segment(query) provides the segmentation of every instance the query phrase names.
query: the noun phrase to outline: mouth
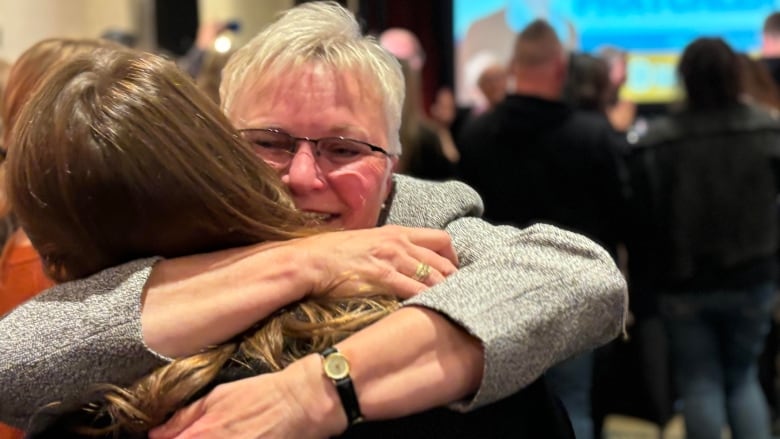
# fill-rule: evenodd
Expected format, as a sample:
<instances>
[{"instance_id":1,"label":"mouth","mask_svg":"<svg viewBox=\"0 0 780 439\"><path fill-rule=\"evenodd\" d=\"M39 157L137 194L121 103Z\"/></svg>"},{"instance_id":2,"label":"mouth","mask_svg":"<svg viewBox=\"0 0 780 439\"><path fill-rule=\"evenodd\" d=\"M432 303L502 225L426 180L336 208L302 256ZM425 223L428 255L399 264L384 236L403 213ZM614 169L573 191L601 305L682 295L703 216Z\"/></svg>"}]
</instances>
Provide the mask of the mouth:
<instances>
[{"instance_id":1,"label":"mouth","mask_svg":"<svg viewBox=\"0 0 780 439\"><path fill-rule=\"evenodd\" d=\"M313 211L304 211L306 216L317 222L321 224L328 224L333 222L340 218L341 215L336 213L329 213Z\"/></svg>"}]
</instances>

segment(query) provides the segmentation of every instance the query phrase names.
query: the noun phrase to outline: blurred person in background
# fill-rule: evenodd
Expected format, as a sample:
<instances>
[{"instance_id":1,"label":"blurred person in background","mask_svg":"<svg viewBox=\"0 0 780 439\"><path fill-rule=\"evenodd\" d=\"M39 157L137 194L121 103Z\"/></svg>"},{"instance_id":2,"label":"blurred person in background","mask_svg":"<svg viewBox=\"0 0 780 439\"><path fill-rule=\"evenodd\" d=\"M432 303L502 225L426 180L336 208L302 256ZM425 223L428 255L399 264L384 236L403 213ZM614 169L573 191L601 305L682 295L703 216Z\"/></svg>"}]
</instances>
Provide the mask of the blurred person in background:
<instances>
[{"instance_id":1,"label":"blurred person in background","mask_svg":"<svg viewBox=\"0 0 780 439\"><path fill-rule=\"evenodd\" d=\"M748 102L755 104L770 112L776 117L780 117L780 89L774 81L766 64L760 60L752 58L745 54L739 54L739 62L741 70L741 97Z\"/></svg>"},{"instance_id":2,"label":"blurred person in background","mask_svg":"<svg viewBox=\"0 0 780 439\"><path fill-rule=\"evenodd\" d=\"M569 60L569 69L564 92L565 100L575 108L606 116L606 112L611 100L612 90L609 78L609 67L603 59L584 53L573 53Z\"/></svg>"},{"instance_id":3,"label":"blurred person in background","mask_svg":"<svg viewBox=\"0 0 780 439\"><path fill-rule=\"evenodd\" d=\"M493 108L504 99L507 93L508 77L506 68L503 64L499 63L490 54L483 57L477 57L467 68L467 76L475 76L476 88L471 89L472 105L463 107L458 106L451 89L445 87L439 90L430 108L431 117L440 127L447 127L451 138L457 138L465 125L473 118Z\"/></svg>"},{"instance_id":4,"label":"blurred person in background","mask_svg":"<svg viewBox=\"0 0 780 439\"><path fill-rule=\"evenodd\" d=\"M776 84L780 85L780 12L774 12L765 19L762 29L761 59L766 65L772 77Z\"/></svg>"},{"instance_id":5,"label":"blurred person in background","mask_svg":"<svg viewBox=\"0 0 780 439\"><path fill-rule=\"evenodd\" d=\"M492 13L474 21L469 27L456 48L456 68L458 75L457 94L461 105L476 105L472 100L471 89L476 86L476 76L469 78L467 71L469 65L479 56L489 56L506 66L511 59L514 40L517 33L534 20L543 19L551 25L567 50L576 50L578 46L578 37L575 22L576 18L570 1L552 0L506 0L501 7Z\"/></svg>"},{"instance_id":6,"label":"blurred person in background","mask_svg":"<svg viewBox=\"0 0 780 439\"><path fill-rule=\"evenodd\" d=\"M487 110L491 109L504 99L506 95L507 83L507 73L506 69L502 64L494 63L489 65L482 71L477 80L478 87L485 97L487 102Z\"/></svg>"},{"instance_id":7,"label":"blurred person in background","mask_svg":"<svg viewBox=\"0 0 780 439\"><path fill-rule=\"evenodd\" d=\"M221 74L223 69L233 52L232 50L224 51L219 51L212 49L204 52L202 63L194 79L197 86L216 103L219 104L219 88L221 80Z\"/></svg>"},{"instance_id":8,"label":"blurred person in background","mask_svg":"<svg viewBox=\"0 0 780 439\"><path fill-rule=\"evenodd\" d=\"M237 48L233 46L233 34L240 31L240 25L238 21L215 21L203 22L198 27L195 42L185 54L176 60L180 68L194 78L202 76L201 70L206 69L203 75L214 76L215 66L224 66L227 57ZM218 89L218 82L216 88Z\"/></svg>"},{"instance_id":9,"label":"blurred person in background","mask_svg":"<svg viewBox=\"0 0 780 439\"><path fill-rule=\"evenodd\" d=\"M628 337L624 337L596 350L595 354L593 384L591 394L594 435L598 438L602 437L603 421L609 414L622 414L647 420L663 427L673 414L673 397L666 345L666 335L660 322L654 296L641 293L645 290L632 281L630 291ZM567 100L576 109L588 112L606 121L615 96L608 63L603 57L576 52L570 58L570 65L566 91ZM617 169L622 188L623 198L628 199L630 195L628 170L623 159L628 150L625 134L614 130L614 146L617 150ZM624 243L620 242L616 249L618 264L626 273L629 259ZM621 214L621 222L625 220Z\"/></svg>"},{"instance_id":10,"label":"blurred person in background","mask_svg":"<svg viewBox=\"0 0 780 439\"><path fill-rule=\"evenodd\" d=\"M637 108L635 103L625 99L621 98L620 93L627 80L628 68L628 52L613 46L606 46L598 50L597 56L602 59L607 63L610 88L606 111L610 122L616 131L623 133L627 133L636 120Z\"/></svg>"},{"instance_id":11,"label":"blurred person in background","mask_svg":"<svg viewBox=\"0 0 780 439\"><path fill-rule=\"evenodd\" d=\"M425 53L419 40L411 31L401 28L390 28L381 33L378 39L381 46L401 61L405 80L406 94L402 116L401 141L405 151L399 160L398 172L420 178L438 180L445 180L454 176L455 164L459 159L459 153L447 125L437 124L434 119L429 119L424 111L422 73L425 62Z\"/></svg>"},{"instance_id":12,"label":"blurred person in background","mask_svg":"<svg viewBox=\"0 0 780 439\"><path fill-rule=\"evenodd\" d=\"M686 47L677 68L687 95L681 110L653 122L629 160L632 183L631 221L629 245L631 282L647 286L658 296L660 313L666 327L676 387L682 399L687 439L719 438L724 427L730 427L732 438L770 439L770 422L767 402L758 381L758 358L770 325L770 316L776 300L776 254L778 247L777 200L780 151L780 123L765 110L740 102L741 78L739 57L721 38L699 38Z\"/></svg>"},{"instance_id":13,"label":"blurred person in background","mask_svg":"<svg viewBox=\"0 0 780 439\"><path fill-rule=\"evenodd\" d=\"M405 82L406 94L402 111L400 134L400 140L405 152L399 157L395 172L419 178L431 180L447 180L453 178L455 174L455 163L459 158L459 153L453 148L447 148L450 154L446 155L440 136L437 132L438 128L431 123L424 117L422 109L422 96L420 72L412 69L407 61L400 60Z\"/></svg>"},{"instance_id":14,"label":"blurred person in background","mask_svg":"<svg viewBox=\"0 0 780 439\"><path fill-rule=\"evenodd\" d=\"M517 35L510 70L515 89L492 110L475 119L465 127L459 141L462 149L461 174L465 182L473 186L485 200L485 217L495 223L525 227L537 223L548 223L584 234L602 244L614 257L621 228L622 187L617 168L616 137L604 115L574 110L562 99L568 71L568 56L555 31L545 20L535 20ZM568 411L578 438L593 438L590 397L593 359L592 350L553 366L546 375L553 389L562 400ZM595 91L593 99L597 104L601 99Z\"/></svg>"},{"instance_id":15,"label":"blurred person in background","mask_svg":"<svg viewBox=\"0 0 780 439\"><path fill-rule=\"evenodd\" d=\"M766 64L760 59L756 59L744 54L740 54L741 80L742 85L741 98L743 102L757 106L767 111L775 118L780 118L780 90L771 75ZM776 303L769 333L759 361L759 375L769 404L772 409L773 425L773 432L776 436L780 430L780 376L777 371L780 365L780 307ZM777 219L780 221L780 214Z\"/></svg>"}]
</instances>

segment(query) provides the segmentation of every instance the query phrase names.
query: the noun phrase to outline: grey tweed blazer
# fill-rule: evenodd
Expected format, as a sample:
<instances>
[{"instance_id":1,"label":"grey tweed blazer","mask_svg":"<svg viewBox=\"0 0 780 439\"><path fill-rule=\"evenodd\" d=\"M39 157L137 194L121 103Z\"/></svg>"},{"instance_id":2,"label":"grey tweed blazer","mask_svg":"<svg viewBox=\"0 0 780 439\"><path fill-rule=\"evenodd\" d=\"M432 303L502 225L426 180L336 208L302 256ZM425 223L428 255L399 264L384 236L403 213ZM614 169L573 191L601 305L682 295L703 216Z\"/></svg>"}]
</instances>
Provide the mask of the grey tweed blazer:
<instances>
[{"instance_id":1,"label":"grey tweed blazer","mask_svg":"<svg viewBox=\"0 0 780 439\"><path fill-rule=\"evenodd\" d=\"M606 251L584 237L542 224L523 229L491 226L478 218L482 212L482 201L473 189L459 182L433 183L395 175L395 188L381 223L444 229L451 235L460 260L460 271L406 303L410 305L425 306L446 315L482 341L486 357L482 385L473 399L456 404L456 409L467 410L508 396L540 376L547 368L574 354L610 341L620 333L625 321L627 305L626 283ZM147 349L141 336L140 295L157 258L148 258L112 268L85 279L56 286L0 319L0 421L24 428L48 422L40 416L31 421L38 409L52 401L62 401L62 410L82 404L85 391L95 383L127 384L170 360Z\"/></svg>"}]
</instances>

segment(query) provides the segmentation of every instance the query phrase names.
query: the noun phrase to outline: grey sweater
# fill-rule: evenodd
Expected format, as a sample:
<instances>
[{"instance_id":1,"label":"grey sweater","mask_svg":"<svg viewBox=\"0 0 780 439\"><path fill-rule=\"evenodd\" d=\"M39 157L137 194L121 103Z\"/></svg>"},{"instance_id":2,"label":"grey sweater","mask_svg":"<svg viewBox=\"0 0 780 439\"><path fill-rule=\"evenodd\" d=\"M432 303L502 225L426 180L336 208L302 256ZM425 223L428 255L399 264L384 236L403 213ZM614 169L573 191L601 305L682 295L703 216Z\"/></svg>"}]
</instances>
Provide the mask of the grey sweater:
<instances>
[{"instance_id":1,"label":"grey sweater","mask_svg":"<svg viewBox=\"0 0 780 439\"><path fill-rule=\"evenodd\" d=\"M481 387L473 399L457 405L458 409L470 409L510 395L542 374L547 368L576 353L606 343L619 334L626 318L627 300L626 283L606 251L584 237L542 224L524 229L491 226L477 217L483 212L480 198L470 187L458 182L434 183L396 175L394 193L382 223L445 229L451 236L460 261L460 271L406 303L438 310L482 341L485 349L485 368ZM43 405L59 400L63 410L82 404L87 390L97 383L127 384L169 360L146 348L141 334L140 301L143 287L157 258L147 258L107 270L86 279L56 286L0 319L0 421L24 428L31 427L31 419ZM37 427L48 420L39 415L33 422Z\"/></svg>"}]
</instances>

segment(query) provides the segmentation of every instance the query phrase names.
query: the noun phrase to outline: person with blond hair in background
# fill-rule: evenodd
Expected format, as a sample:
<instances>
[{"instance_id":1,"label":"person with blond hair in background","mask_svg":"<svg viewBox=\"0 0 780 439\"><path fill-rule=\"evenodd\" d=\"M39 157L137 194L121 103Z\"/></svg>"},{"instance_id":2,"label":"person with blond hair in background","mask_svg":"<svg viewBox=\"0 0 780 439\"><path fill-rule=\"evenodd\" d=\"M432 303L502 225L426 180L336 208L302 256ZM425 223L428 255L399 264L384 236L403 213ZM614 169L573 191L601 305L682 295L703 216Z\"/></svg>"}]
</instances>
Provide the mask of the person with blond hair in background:
<instances>
[{"instance_id":1,"label":"person with blond hair in background","mask_svg":"<svg viewBox=\"0 0 780 439\"><path fill-rule=\"evenodd\" d=\"M625 317L626 283L606 252L587 238L541 224L524 230L491 226L478 218L482 203L472 190L459 182L432 183L392 174L401 148L398 134L404 90L400 65L372 39L361 35L355 16L334 2L311 2L292 8L232 56L224 72L220 100L229 120L256 146L256 152L279 173L297 207L338 232L181 258L137 260L102 272L86 280L63 284L17 309L0 322L0 330L10 336L0 341L0 385L14 405L0 404L0 418L24 425L46 426L47 418L30 419L40 405L56 399L70 405L85 401L85 385L102 382L127 384L176 357L186 356L234 337L277 309L335 285L339 293L381 288L407 300L402 308L337 344L343 366L349 365L349 376L323 382L324 367L338 358L306 356L281 372L221 385L173 417L163 428L150 432L150 437L261 437L307 437L330 428L345 429L362 417L369 420L394 418L452 402L452 409L468 411L499 400L531 384L551 365L575 353L609 341L620 333ZM24 366L22 377L13 372ZM43 392L40 382L50 383Z\"/></svg>"}]
</instances>

